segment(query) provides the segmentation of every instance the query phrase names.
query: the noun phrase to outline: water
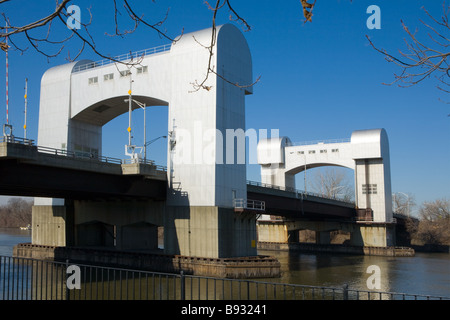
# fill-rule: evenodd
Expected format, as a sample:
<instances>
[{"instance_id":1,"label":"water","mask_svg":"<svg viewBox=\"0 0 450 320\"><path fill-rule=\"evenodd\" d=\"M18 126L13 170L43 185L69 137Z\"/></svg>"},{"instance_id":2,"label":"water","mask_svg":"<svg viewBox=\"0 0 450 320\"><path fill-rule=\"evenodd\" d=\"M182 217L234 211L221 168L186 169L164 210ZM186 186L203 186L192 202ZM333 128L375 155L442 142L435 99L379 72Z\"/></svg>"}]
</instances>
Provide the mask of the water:
<instances>
[{"instance_id":1,"label":"water","mask_svg":"<svg viewBox=\"0 0 450 320\"><path fill-rule=\"evenodd\" d=\"M369 266L378 266L380 271L380 291L445 296L450 297L450 253L416 253L415 257L396 257L362 256L338 254L313 254L297 252L273 251L264 250L259 253L276 257L281 262L282 274L281 278L273 279L262 279L260 280L285 283L318 286L341 287L347 283L351 289L362 290L368 290L367 281L372 274L367 272ZM12 228L0 228L0 255L7 256L12 256L13 246L18 243L31 241L31 231Z\"/></svg>"},{"instance_id":2,"label":"water","mask_svg":"<svg viewBox=\"0 0 450 320\"><path fill-rule=\"evenodd\" d=\"M368 273L368 267L374 265L379 267L380 275L380 291L421 294L426 295L437 295L450 297L450 253L418 253L413 257L357 256L353 255L317 253L313 254L297 252L265 251L260 251L260 253L274 256L279 260L282 266L282 277L276 281L288 283L318 286L341 287L347 283L350 288L358 290L369 290L367 283L368 278L373 275L373 271Z\"/></svg>"},{"instance_id":3,"label":"water","mask_svg":"<svg viewBox=\"0 0 450 320\"><path fill-rule=\"evenodd\" d=\"M31 230L22 230L19 228L0 228L0 256L12 256L13 252L13 248L15 244L22 243L31 242Z\"/></svg>"}]
</instances>

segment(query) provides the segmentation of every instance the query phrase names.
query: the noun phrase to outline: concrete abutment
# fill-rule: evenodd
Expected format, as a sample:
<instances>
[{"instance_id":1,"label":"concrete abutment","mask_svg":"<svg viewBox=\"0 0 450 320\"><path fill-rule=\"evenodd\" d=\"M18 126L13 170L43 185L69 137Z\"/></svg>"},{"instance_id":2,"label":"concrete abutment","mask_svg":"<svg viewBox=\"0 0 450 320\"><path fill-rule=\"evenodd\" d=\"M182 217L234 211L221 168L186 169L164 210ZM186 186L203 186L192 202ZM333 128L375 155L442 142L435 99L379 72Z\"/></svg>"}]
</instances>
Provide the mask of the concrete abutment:
<instances>
[{"instance_id":1,"label":"concrete abutment","mask_svg":"<svg viewBox=\"0 0 450 320\"><path fill-rule=\"evenodd\" d=\"M370 255L385 255L390 256L394 255L401 256L399 255L409 256L414 255L414 249L402 247L400 251L393 253L396 249L395 241L396 235L395 224L381 223L334 222L332 221L307 221L259 220L257 225L258 233L258 248L262 249L281 250L285 250L295 248L299 250L312 251L339 252ZM341 231L349 235L349 239L341 244L331 244L331 231ZM305 236L300 234L302 230L308 230L314 232L315 236L311 239L307 239Z\"/></svg>"},{"instance_id":2,"label":"concrete abutment","mask_svg":"<svg viewBox=\"0 0 450 320\"><path fill-rule=\"evenodd\" d=\"M118 265L126 260L127 267L137 267L159 271L183 271L198 275L234 277L278 277L280 273L280 264L276 259L257 255L256 218L254 213L236 212L231 208L196 206L189 207L167 206L161 201L88 201L83 201L65 201L65 206L33 206L32 244L19 246L15 253L20 256L49 259L67 258L88 263L106 263L111 262L111 266ZM164 249L158 248L158 229L161 225L164 229ZM147 262L148 266L143 262L132 262L130 256ZM149 262L153 256L156 260Z\"/></svg>"}]
</instances>

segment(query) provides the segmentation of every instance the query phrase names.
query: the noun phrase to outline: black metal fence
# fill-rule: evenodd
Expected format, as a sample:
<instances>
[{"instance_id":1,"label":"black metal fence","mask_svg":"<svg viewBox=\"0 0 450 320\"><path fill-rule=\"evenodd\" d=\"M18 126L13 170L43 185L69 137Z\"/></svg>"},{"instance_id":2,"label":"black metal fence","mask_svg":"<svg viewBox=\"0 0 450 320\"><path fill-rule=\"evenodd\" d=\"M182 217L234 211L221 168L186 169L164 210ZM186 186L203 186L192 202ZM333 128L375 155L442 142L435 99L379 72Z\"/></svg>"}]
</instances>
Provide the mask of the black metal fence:
<instances>
[{"instance_id":1,"label":"black metal fence","mask_svg":"<svg viewBox=\"0 0 450 320\"><path fill-rule=\"evenodd\" d=\"M347 287L322 287L247 280L227 279L179 274L171 274L116 268L31 259L0 256L0 300L437 300L450 299L446 297L401 293L354 290Z\"/></svg>"}]
</instances>

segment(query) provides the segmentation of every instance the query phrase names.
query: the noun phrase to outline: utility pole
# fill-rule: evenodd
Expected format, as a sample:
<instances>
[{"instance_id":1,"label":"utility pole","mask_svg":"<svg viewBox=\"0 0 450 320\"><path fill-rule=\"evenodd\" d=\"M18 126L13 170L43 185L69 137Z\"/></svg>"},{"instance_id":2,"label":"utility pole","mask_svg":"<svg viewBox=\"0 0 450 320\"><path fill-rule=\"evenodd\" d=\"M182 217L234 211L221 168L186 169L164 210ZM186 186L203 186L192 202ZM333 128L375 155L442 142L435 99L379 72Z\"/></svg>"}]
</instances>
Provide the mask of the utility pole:
<instances>
[{"instance_id":1,"label":"utility pole","mask_svg":"<svg viewBox=\"0 0 450 320\"><path fill-rule=\"evenodd\" d=\"M27 77L25 80L25 93L24 97L25 101L24 120L24 127L23 125L24 131L24 139L28 138L27 137Z\"/></svg>"},{"instance_id":2,"label":"utility pole","mask_svg":"<svg viewBox=\"0 0 450 320\"><path fill-rule=\"evenodd\" d=\"M129 75L130 77L130 87L128 92L129 98L128 100L129 104L129 124L127 129L129 138L128 141L128 146L131 147L131 121L132 103L132 81L133 83L132 77L131 70Z\"/></svg>"}]
</instances>

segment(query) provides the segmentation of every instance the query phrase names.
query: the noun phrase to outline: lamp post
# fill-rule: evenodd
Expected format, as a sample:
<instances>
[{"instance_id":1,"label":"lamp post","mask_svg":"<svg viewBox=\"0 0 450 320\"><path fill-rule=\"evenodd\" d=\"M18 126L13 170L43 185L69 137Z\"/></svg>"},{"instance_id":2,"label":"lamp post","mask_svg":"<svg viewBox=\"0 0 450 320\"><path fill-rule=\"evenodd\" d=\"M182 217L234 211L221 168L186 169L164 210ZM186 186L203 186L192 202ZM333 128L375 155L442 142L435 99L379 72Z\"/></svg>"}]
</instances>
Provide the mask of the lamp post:
<instances>
[{"instance_id":1,"label":"lamp post","mask_svg":"<svg viewBox=\"0 0 450 320\"><path fill-rule=\"evenodd\" d=\"M144 159L146 162L146 142L145 144L146 138L146 104L131 98L131 94L129 99L125 99L124 101L129 103L130 116L129 117L130 124L128 130L129 128L129 132L131 132L131 106L132 102L136 103L138 106L144 110ZM129 139L129 144L131 147L131 136Z\"/></svg>"},{"instance_id":2,"label":"lamp post","mask_svg":"<svg viewBox=\"0 0 450 320\"><path fill-rule=\"evenodd\" d=\"M153 143L161 138L167 138L167 136L163 135L164 136L160 136L149 141L144 144L144 157L146 161L146 154L147 146Z\"/></svg>"}]
</instances>

